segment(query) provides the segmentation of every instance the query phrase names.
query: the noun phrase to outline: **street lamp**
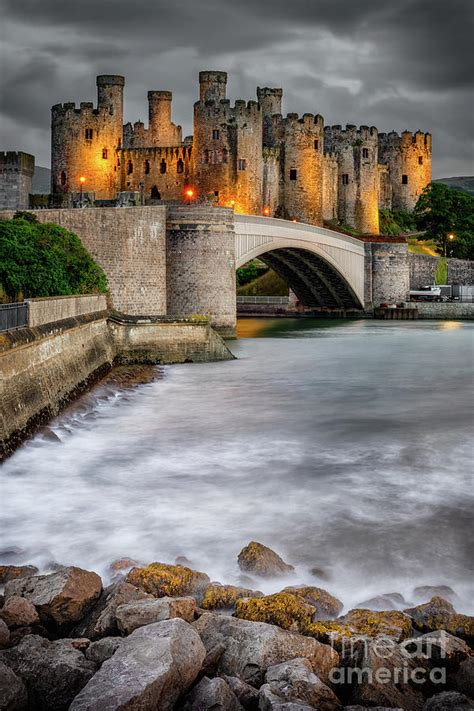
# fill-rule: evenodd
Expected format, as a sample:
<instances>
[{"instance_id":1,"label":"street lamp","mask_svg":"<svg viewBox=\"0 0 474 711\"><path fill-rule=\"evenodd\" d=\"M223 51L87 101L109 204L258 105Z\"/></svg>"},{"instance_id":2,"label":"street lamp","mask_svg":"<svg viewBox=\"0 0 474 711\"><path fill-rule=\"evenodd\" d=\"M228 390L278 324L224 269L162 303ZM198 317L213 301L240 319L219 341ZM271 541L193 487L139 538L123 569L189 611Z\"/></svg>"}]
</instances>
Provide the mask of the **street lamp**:
<instances>
[{"instance_id":1,"label":"street lamp","mask_svg":"<svg viewBox=\"0 0 474 711\"><path fill-rule=\"evenodd\" d=\"M185 191L185 196L188 203L192 202L191 201L194 197L195 193L193 189L194 188L188 187Z\"/></svg>"},{"instance_id":2,"label":"street lamp","mask_svg":"<svg viewBox=\"0 0 474 711\"><path fill-rule=\"evenodd\" d=\"M81 209L83 205L83 186L86 181L86 178L83 176L82 175L79 179L80 185L80 205Z\"/></svg>"},{"instance_id":3,"label":"street lamp","mask_svg":"<svg viewBox=\"0 0 474 711\"><path fill-rule=\"evenodd\" d=\"M455 240L455 236L452 232L447 235L447 239L451 242ZM444 243L444 257L448 256L447 255L447 242L445 238ZM452 255L452 251L451 249L451 253Z\"/></svg>"}]
</instances>

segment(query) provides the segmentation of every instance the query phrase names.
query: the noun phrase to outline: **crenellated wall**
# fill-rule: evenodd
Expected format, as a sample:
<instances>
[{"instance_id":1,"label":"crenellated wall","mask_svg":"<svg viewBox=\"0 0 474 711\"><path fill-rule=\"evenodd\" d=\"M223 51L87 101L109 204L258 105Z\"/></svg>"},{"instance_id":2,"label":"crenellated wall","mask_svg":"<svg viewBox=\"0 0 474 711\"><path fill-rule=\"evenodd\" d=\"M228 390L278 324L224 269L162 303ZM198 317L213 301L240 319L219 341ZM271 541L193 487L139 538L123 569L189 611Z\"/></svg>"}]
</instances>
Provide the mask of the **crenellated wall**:
<instances>
[{"instance_id":1,"label":"crenellated wall","mask_svg":"<svg viewBox=\"0 0 474 711\"><path fill-rule=\"evenodd\" d=\"M0 205L6 209L23 210L29 208L29 197L32 190L32 182L35 166L35 161L34 156L23 152L10 151L6 152L0 151Z\"/></svg>"}]
</instances>

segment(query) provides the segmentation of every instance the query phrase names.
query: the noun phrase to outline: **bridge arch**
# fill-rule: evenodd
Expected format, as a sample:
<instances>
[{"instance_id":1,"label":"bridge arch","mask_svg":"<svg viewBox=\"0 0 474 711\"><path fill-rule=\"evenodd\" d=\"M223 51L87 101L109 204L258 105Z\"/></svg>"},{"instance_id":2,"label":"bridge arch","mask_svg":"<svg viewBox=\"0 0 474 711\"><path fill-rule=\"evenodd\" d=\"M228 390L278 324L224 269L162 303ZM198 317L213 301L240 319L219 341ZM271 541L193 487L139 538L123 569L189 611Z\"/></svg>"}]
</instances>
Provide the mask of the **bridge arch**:
<instances>
[{"instance_id":1,"label":"bridge arch","mask_svg":"<svg viewBox=\"0 0 474 711\"><path fill-rule=\"evenodd\" d=\"M282 277L304 305L314 308L359 309L364 308L364 282L365 264L364 245L361 241L323 228L275 219L241 215L235 215L236 263L237 268L254 258L258 257Z\"/></svg>"}]
</instances>

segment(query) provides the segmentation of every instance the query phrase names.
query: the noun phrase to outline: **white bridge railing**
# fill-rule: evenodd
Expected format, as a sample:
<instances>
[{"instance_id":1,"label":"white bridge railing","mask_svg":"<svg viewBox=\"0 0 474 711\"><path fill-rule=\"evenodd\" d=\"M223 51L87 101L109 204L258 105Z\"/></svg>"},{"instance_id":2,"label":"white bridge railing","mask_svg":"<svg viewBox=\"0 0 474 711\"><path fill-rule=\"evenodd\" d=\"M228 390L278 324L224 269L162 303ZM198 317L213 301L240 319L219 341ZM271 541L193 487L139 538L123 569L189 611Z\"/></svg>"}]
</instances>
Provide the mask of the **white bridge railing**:
<instances>
[{"instance_id":1,"label":"white bridge railing","mask_svg":"<svg viewBox=\"0 0 474 711\"><path fill-rule=\"evenodd\" d=\"M237 296L237 304L274 304L285 305L289 303L289 297L285 296L258 296L246 295L244 296Z\"/></svg>"}]
</instances>

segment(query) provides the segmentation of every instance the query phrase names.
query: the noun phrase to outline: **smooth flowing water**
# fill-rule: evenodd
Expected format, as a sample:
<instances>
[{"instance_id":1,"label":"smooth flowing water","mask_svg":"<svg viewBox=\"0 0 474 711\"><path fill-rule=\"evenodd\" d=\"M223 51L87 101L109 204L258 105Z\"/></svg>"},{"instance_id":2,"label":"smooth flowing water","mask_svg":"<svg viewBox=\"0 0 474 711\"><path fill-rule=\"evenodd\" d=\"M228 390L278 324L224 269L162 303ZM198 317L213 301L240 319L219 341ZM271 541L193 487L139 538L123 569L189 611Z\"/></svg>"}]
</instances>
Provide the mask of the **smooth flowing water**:
<instances>
[{"instance_id":1,"label":"smooth flowing water","mask_svg":"<svg viewBox=\"0 0 474 711\"><path fill-rule=\"evenodd\" d=\"M449 584L460 594L459 611L470 612L472 568L469 556L472 496L472 365L474 324L456 322L386 322L378 321L242 320L239 325L240 340L228 344L239 359L223 363L175 366L157 369L157 380L128 392L100 385L50 426L58 439L37 435L3 465L0 475L1 491L0 548L17 547L23 550L13 561L33 563L46 570L53 562L78 565L105 574L112 560L126 555L143 562L174 562L175 556L186 555L197 568L223 583L239 582L236 554L251 539L267 544L296 566L295 581L323 586L339 596L349 608L373 594L399 591L409 598L414 585ZM282 582L257 583L266 592L281 590Z\"/></svg>"}]
</instances>

